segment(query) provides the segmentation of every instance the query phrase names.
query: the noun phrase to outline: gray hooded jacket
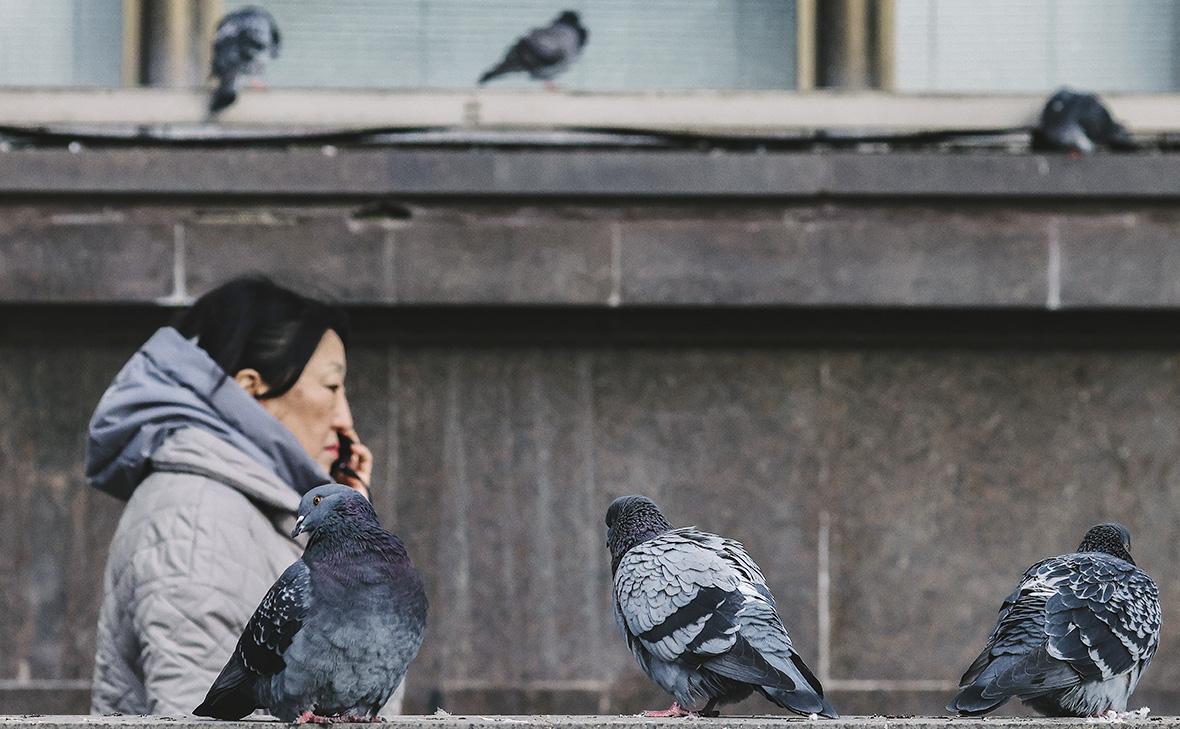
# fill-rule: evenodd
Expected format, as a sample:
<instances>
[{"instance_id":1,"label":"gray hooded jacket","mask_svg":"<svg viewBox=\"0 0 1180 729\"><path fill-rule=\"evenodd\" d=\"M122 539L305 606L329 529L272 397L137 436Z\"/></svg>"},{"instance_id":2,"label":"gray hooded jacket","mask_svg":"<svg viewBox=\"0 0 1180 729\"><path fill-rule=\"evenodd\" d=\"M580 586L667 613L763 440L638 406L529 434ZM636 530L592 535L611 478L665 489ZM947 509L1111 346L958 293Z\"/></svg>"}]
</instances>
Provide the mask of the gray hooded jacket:
<instances>
[{"instance_id":1,"label":"gray hooded jacket","mask_svg":"<svg viewBox=\"0 0 1180 729\"><path fill-rule=\"evenodd\" d=\"M273 582L302 552L302 545L289 537L302 493L330 480L286 429L233 382L205 352L169 327L159 330L125 365L101 400L91 421L86 462L89 484L128 501L112 541L104 576L104 598L98 624L92 704L93 713L188 714L198 705L233 650L245 624ZM385 711L400 709L400 691Z\"/></svg>"}]
</instances>

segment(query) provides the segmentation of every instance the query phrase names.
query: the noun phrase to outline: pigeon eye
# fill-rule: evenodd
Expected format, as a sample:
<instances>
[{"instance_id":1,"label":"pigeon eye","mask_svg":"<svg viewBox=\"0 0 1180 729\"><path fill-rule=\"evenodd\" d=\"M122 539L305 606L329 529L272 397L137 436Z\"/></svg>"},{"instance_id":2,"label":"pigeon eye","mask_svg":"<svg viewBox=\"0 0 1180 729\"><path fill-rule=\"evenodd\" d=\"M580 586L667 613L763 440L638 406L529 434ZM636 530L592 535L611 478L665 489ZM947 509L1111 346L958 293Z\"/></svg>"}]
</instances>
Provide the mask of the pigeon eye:
<instances>
[{"instance_id":1,"label":"pigeon eye","mask_svg":"<svg viewBox=\"0 0 1180 729\"><path fill-rule=\"evenodd\" d=\"M317 496L313 498L313 505L317 505L318 506L322 500L322 496L317 495Z\"/></svg>"}]
</instances>

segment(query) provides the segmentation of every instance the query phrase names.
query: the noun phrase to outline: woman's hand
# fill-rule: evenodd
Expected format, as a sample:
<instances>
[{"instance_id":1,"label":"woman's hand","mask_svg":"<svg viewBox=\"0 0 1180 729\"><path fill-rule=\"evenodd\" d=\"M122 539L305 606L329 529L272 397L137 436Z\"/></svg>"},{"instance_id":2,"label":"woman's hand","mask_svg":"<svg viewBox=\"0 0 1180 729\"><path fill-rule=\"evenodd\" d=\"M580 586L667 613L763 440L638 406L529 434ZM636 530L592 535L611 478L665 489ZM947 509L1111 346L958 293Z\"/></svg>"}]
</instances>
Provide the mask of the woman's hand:
<instances>
[{"instance_id":1,"label":"woman's hand","mask_svg":"<svg viewBox=\"0 0 1180 729\"><path fill-rule=\"evenodd\" d=\"M357 479L340 471L337 475L338 483L348 486L362 493L366 498L370 498L369 486L372 482L373 455L370 449L360 441L359 436L352 427L342 433L352 440L351 449L352 453L347 465L356 473Z\"/></svg>"}]
</instances>

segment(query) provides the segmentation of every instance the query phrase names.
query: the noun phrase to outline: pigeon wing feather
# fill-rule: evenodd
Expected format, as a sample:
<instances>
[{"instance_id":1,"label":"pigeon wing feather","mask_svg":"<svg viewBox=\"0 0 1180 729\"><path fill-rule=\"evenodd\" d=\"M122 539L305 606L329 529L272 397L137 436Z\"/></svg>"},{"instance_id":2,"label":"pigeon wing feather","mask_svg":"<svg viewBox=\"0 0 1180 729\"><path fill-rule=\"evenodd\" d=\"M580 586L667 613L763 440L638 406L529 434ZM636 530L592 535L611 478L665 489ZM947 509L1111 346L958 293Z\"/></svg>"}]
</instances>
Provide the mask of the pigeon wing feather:
<instances>
[{"instance_id":1,"label":"pigeon wing feather","mask_svg":"<svg viewBox=\"0 0 1180 729\"><path fill-rule=\"evenodd\" d=\"M783 692L776 700L785 700L796 710L835 716L835 711L823 699L820 684L794 652L791 641L775 610L774 601L756 564L738 542L688 528L671 531L632 548L622 559L615 576L615 614L640 665L649 665L645 653L667 662L685 661L734 680L758 686L769 692Z\"/></svg>"},{"instance_id":2,"label":"pigeon wing feather","mask_svg":"<svg viewBox=\"0 0 1180 729\"><path fill-rule=\"evenodd\" d=\"M716 553L703 548L698 542L685 536L685 530L675 530L631 548L621 560L615 578L615 591L618 614L628 638L637 642L647 651L665 661L674 661L690 654L704 657L721 654L733 645L737 612L740 607L737 576Z\"/></svg>"},{"instance_id":3,"label":"pigeon wing feather","mask_svg":"<svg viewBox=\"0 0 1180 729\"><path fill-rule=\"evenodd\" d=\"M1105 554L1083 553L1051 558L1029 568L1017 589L1003 603L998 620L985 649L960 679L961 692L948 708L966 713L986 712L1009 697L1032 698L1091 680L1102 681L1130 670L1137 661L1146 665L1158 645L1159 617L1158 590L1150 578L1131 564Z\"/></svg>"},{"instance_id":4,"label":"pigeon wing feather","mask_svg":"<svg viewBox=\"0 0 1180 729\"><path fill-rule=\"evenodd\" d=\"M311 604L310 571L301 558L287 568L270 589L249 621L229 661L210 689L204 701L193 713L220 718L239 718L253 711L256 700L254 687L258 679L275 675L287 667L283 656L303 624Z\"/></svg>"},{"instance_id":5,"label":"pigeon wing feather","mask_svg":"<svg viewBox=\"0 0 1180 729\"><path fill-rule=\"evenodd\" d=\"M1115 557L1098 553L1084 553L1066 556L1072 568L1067 578L1058 582L1058 592L1047 601L1048 652L1058 659L1067 661L1086 680L1105 680L1130 670L1135 664L1150 661L1158 645L1160 614L1157 586L1147 575L1133 565Z\"/></svg>"}]
</instances>

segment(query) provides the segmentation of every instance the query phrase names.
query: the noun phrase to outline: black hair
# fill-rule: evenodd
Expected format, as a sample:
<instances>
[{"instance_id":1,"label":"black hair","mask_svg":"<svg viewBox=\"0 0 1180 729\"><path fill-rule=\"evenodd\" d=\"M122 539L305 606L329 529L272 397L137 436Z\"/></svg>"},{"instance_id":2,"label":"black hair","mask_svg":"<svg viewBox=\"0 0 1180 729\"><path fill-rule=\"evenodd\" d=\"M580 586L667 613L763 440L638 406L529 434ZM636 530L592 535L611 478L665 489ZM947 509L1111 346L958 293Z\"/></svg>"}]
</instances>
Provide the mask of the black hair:
<instances>
[{"instance_id":1,"label":"black hair","mask_svg":"<svg viewBox=\"0 0 1180 729\"><path fill-rule=\"evenodd\" d=\"M349 328L347 315L337 306L306 297L279 286L263 276L249 276L232 280L208 292L177 317L174 326L186 338L196 337L196 343L210 355L230 377L247 368L256 369L268 389L259 399L279 397L295 384L326 331L330 329L338 335L347 347Z\"/></svg>"}]
</instances>

